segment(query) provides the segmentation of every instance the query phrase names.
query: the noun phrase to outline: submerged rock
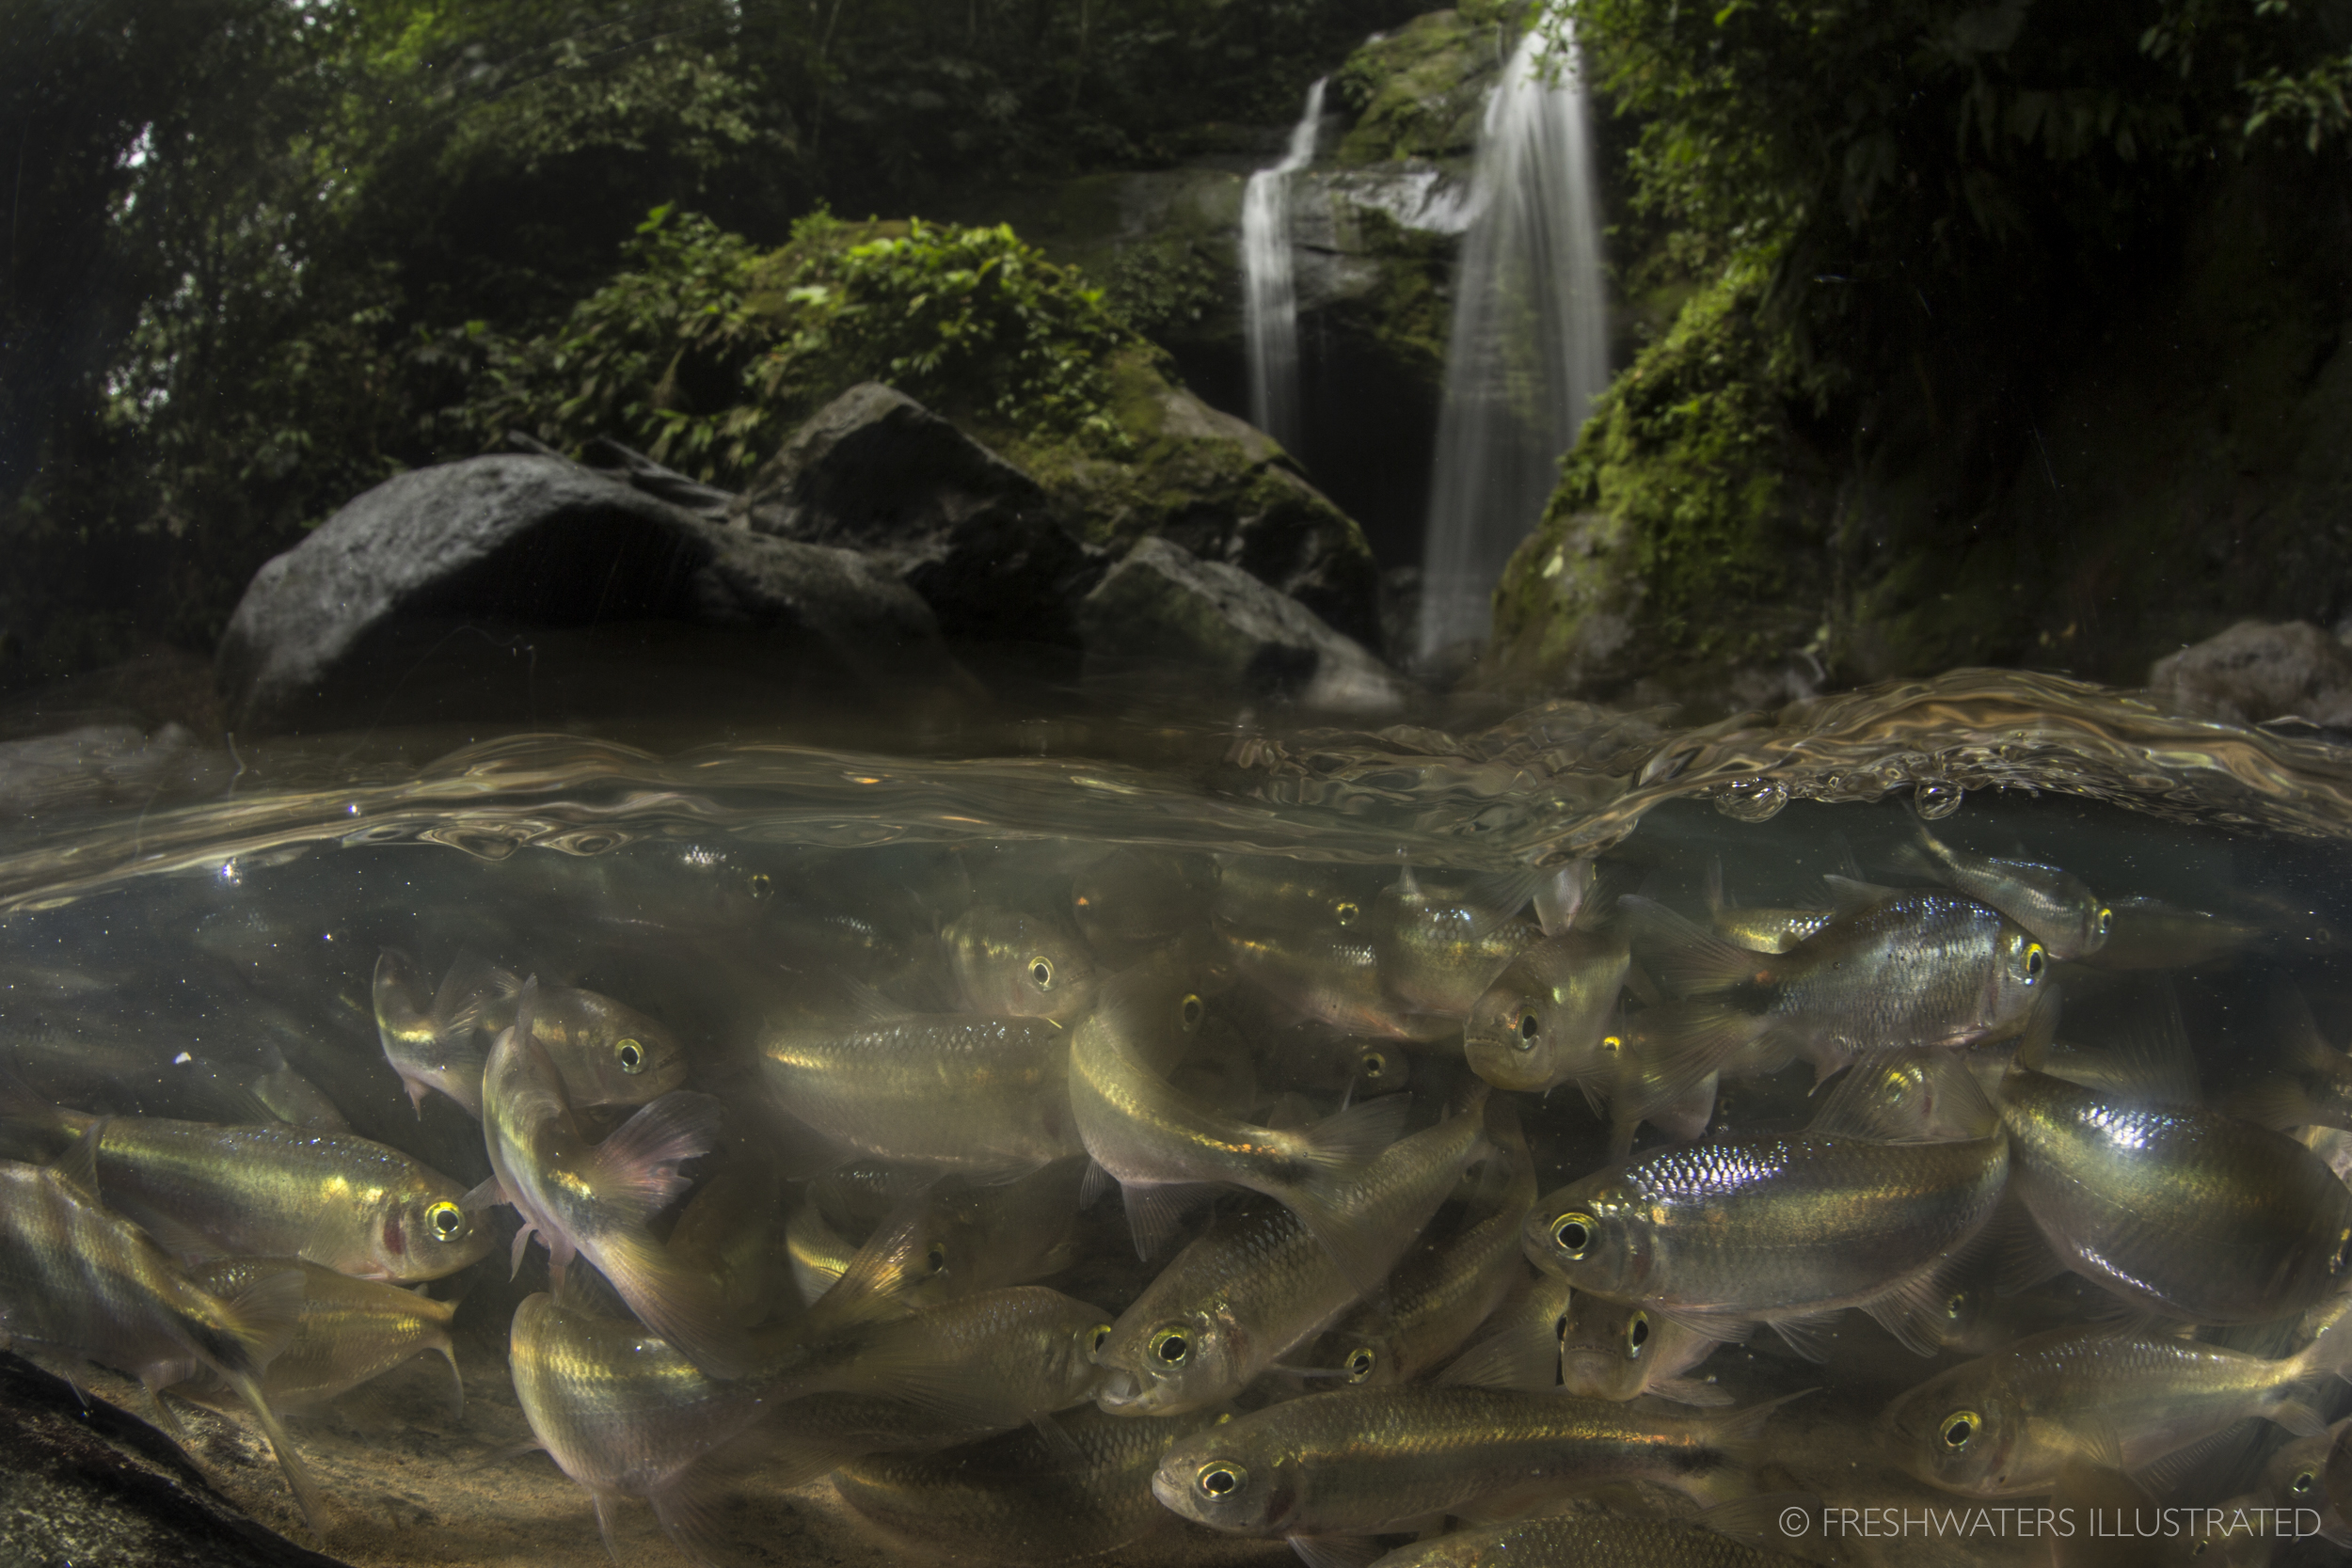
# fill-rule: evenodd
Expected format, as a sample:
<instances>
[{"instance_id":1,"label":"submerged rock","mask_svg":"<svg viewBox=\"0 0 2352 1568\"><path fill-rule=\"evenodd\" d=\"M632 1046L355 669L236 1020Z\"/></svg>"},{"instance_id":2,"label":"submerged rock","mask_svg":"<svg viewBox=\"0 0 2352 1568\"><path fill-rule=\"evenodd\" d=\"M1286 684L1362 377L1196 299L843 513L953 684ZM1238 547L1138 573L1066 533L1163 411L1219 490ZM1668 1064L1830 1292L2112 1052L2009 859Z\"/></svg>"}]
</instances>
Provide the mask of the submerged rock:
<instances>
[{"instance_id":1,"label":"submerged rock","mask_svg":"<svg viewBox=\"0 0 2352 1568\"><path fill-rule=\"evenodd\" d=\"M144 1422L105 1403L84 1405L65 1383L13 1355L0 1354L0 1437L9 1460L0 1470L0 1558L23 1563L103 1562L128 1568L333 1568L333 1560L293 1544L259 1524L220 1495L174 1445Z\"/></svg>"},{"instance_id":2,"label":"submerged rock","mask_svg":"<svg viewBox=\"0 0 2352 1568\"><path fill-rule=\"evenodd\" d=\"M2253 723L2292 716L2333 728L2352 727L2352 650L2319 627L2301 621L2274 625L2250 620L2154 662L2148 682L2154 697L2181 713L2230 722Z\"/></svg>"},{"instance_id":3,"label":"submerged rock","mask_svg":"<svg viewBox=\"0 0 2352 1568\"><path fill-rule=\"evenodd\" d=\"M947 635L985 640L1076 643L1070 606L1101 577L1106 562L1056 523L1045 491L1025 473L912 399L882 384L868 381L851 388L808 420L755 476L751 491L731 508L732 519L759 534L862 550L891 570L930 607Z\"/></svg>"},{"instance_id":4,"label":"submerged rock","mask_svg":"<svg viewBox=\"0 0 2352 1568\"><path fill-rule=\"evenodd\" d=\"M246 592L218 651L216 672L231 730L278 733L319 724L492 718L545 724L585 714L675 711L680 701L735 684L767 706L903 702L961 678L930 610L904 585L857 553L715 526L631 487L556 458L503 454L402 473L348 503L299 546L264 563Z\"/></svg>"},{"instance_id":5,"label":"submerged rock","mask_svg":"<svg viewBox=\"0 0 2352 1568\"><path fill-rule=\"evenodd\" d=\"M1159 663L1171 663L1256 699L1294 701L1305 706L1359 713L1385 713L1403 705L1404 689L1397 677L1363 648L1299 604L1231 564L1200 559L1165 538L1141 541L1077 608L1091 677Z\"/></svg>"}]
</instances>

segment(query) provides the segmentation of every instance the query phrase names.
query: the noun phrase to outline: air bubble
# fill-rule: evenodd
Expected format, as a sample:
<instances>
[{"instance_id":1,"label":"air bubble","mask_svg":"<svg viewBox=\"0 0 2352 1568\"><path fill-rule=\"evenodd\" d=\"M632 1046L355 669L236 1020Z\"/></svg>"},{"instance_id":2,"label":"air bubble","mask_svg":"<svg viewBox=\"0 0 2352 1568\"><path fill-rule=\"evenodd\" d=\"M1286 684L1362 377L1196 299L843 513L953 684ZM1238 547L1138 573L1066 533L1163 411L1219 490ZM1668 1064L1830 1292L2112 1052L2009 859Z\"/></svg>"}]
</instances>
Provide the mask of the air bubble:
<instances>
[{"instance_id":1,"label":"air bubble","mask_svg":"<svg viewBox=\"0 0 2352 1568\"><path fill-rule=\"evenodd\" d=\"M1939 782L1923 782L1915 785L1911 797L1911 805L1916 816L1926 820L1939 820L1954 814L1963 802L1965 791L1957 785Z\"/></svg>"},{"instance_id":2,"label":"air bubble","mask_svg":"<svg viewBox=\"0 0 2352 1568\"><path fill-rule=\"evenodd\" d=\"M1715 808L1722 814L1740 821L1760 822L1773 817L1788 804L1788 797L1786 788L1777 782L1761 778L1749 778L1729 782L1715 798Z\"/></svg>"}]
</instances>

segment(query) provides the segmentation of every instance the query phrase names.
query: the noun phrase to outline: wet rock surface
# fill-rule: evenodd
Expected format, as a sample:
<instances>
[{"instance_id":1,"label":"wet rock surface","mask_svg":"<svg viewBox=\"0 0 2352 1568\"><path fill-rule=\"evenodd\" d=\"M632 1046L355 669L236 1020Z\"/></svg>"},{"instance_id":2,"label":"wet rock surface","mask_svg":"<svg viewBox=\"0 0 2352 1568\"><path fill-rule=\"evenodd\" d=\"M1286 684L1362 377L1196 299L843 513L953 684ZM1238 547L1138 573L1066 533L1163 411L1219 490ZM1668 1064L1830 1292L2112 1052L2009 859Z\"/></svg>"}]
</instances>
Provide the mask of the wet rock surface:
<instances>
[{"instance_id":1,"label":"wet rock surface","mask_svg":"<svg viewBox=\"0 0 2352 1568\"><path fill-rule=\"evenodd\" d=\"M2300 621L2275 625L2245 620L2218 635L2158 660L2150 671L2149 685L2157 700L2182 713L2237 724L2293 718L2333 728L2352 727L2352 650L2320 627Z\"/></svg>"},{"instance_id":2,"label":"wet rock surface","mask_svg":"<svg viewBox=\"0 0 2352 1568\"><path fill-rule=\"evenodd\" d=\"M755 479L751 491L733 505L733 518L758 534L866 551L928 603L949 636L1068 643L1077 641L1069 605L1097 581L1107 562L1057 524L1044 491L1032 478L919 404L880 382L854 387L806 422Z\"/></svg>"},{"instance_id":3,"label":"wet rock surface","mask_svg":"<svg viewBox=\"0 0 2352 1568\"><path fill-rule=\"evenodd\" d=\"M1307 706L1364 713L1390 712L1403 705L1403 685L1386 668L1296 601L1284 597L1235 566L1200 559L1163 538L1140 542L1078 608L1091 675L1164 660L1199 673L1253 699L1295 701Z\"/></svg>"},{"instance_id":4,"label":"wet rock surface","mask_svg":"<svg viewBox=\"0 0 2352 1568\"><path fill-rule=\"evenodd\" d=\"M624 710L661 688L721 679L772 688L779 704L877 697L953 678L933 614L912 591L857 553L721 528L621 483L554 457L486 456L400 475L353 500L296 548L266 563L249 585L219 649L217 669L231 730L281 732L365 714L372 719L528 715L545 721L573 712Z\"/></svg>"}]
</instances>

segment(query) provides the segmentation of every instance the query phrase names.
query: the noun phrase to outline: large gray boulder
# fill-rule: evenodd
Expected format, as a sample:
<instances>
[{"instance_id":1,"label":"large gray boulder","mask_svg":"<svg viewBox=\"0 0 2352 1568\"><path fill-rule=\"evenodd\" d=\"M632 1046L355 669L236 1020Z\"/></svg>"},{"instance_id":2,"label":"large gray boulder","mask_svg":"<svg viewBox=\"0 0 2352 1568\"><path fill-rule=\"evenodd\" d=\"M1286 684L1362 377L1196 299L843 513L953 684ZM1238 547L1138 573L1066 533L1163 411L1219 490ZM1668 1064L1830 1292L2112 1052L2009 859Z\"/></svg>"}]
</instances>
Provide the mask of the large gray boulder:
<instances>
[{"instance_id":1,"label":"large gray boulder","mask_svg":"<svg viewBox=\"0 0 2352 1568\"><path fill-rule=\"evenodd\" d=\"M404 473L354 499L299 546L265 563L249 585L217 652L216 674L232 731L269 732L439 720L552 724L578 718L814 705L869 710L967 681L946 652L932 612L893 575L850 551L758 535L704 520L639 490L555 457L501 454Z\"/></svg>"},{"instance_id":2,"label":"large gray boulder","mask_svg":"<svg viewBox=\"0 0 2352 1568\"><path fill-rule=\"evenodd\" d=\"M2150 674L2151 694L2180 713L2240 724L2291 717L2335 728L2352 727L2352 650L2316 626L2302 621L2273 625L2249 620L2154 662Z\"/></svg>"},{"instance_id":3,"label":"large gray boulder","mask_svg":"<svg viewBox=\"0 0 2352 1568\"><path fill-rule=\"evenodd\" d=\"M1366 650L1297 602L1232 564L1200 559L1169 540L1147 537L1135 547L1077 607L1090 680L1163 669L1246 698L1362 715L1389 714L1403 706L1406 691L1399 678Z\"/></svg>"},{"instance_id":4,"label":"large gray boulder","mask_svg":"<svg viewBox=\"0 0 2352 1568\"><path fill-rule=\"evenodd\" d=\"M730 516L756 533L860 550L890 569L931 608L947 636L983 641L1075 644L1078 636L1069 607L1103 575L1109 556L1080 543L1055 521L1046 494L1029 476L922 405L885 385L868 382L852 388L807 420L758 473Z\"/></svg>"}]
</instances>

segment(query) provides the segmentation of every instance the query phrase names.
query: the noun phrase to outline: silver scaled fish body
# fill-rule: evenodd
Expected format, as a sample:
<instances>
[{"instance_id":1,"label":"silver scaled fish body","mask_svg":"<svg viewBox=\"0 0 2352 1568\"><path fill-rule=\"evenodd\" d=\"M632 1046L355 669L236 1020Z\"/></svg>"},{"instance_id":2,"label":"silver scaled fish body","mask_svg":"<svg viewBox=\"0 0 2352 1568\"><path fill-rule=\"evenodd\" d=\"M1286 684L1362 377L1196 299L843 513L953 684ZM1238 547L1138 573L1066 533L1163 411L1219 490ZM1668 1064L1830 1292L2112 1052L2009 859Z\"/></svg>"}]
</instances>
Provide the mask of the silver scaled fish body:
<instances>
[{"instance_id":1,"label":"silver scaled fish body","mask_svg":"<svg viewBox=\"0 0 2352 1568\"><path fill-rule=\"evenodd\" d=\"M1990 1221L2009 1176L2009 1147L1963 1062L1941 1053L1936 1057L1868 1061L1853 1069L1805 1132L1736 1135L1662 1149L1573 1183L1537 1204L1524 1230L1529 1256L1581 1291L1641 1305L1698 1333L1737 1338L1750 1323L1771 1323L1803 1353L1810 1324L1847 1307L1861 1306L1920 1354L1936 1348L1931 1325L1949 1291L1945 1272L1964 1266L1955 1254ZM1976 1101L1979 1136L1939 1142L1894 1141L1908 1136L1931 1084ZM1905 1069L1921 1059L1936 1072L1931 1082Z\"/></svg>"},{"instance_id":2,"label":"silver scaled fish body","mask_svg":"<svg viewBox=\"0 0 2352 1568\"><path fill-rule=\"evenodd\" d=\"M2276 1361L2186 1338L2067 1328L2041 1335L1934 1377L1893 1401L1880 1420L1896 1462L1923 1481L1973 1497L2005 1497L2049 1491L2068 1459L2082 1459L2131 1473L2180 1453L2249 1418L2262 1417L2301 1436L2316 1436L2326 1429L2304 1400L2315 1381L2352 1363L2352 1298L2345 1299L2303 1350Z\"/></svg>"},{"instance_id":3,"label":"silver scaled fish body","mask_svg":"<svg viewBox=\"0 0 2352 1568\"><path fill-rule=\"evenodd\" d=\"M1174 1415L1213 1405L1230 1398L1287 1352L1336 1319L1363 1293L1288 1209L1261 1200L1219 1215L1209 1230L1180 1252L1119 1319L1095 1354L1105 1374L1097 1402L1113 1414ZM1465 1111L1398 1142L1334 1193L1334 1204L1361 1225L1365 1235L1389 1238L1375 1280L1387 1271L1451 1192L1484 1142L1484 1117Z\"/></svg>"},{"instance_id":4,"label":"silver scaled fish body","mask_svg":"<svg viewBox=\"0 0 2352 1568\"><path fill-rule=\"evenodd\" d=\"M299 1409L323 1403L427 1354L438 1354L449 1365L456 1409L462 1409L463 1390L450 1330L456 1305L388 1284L353 1278L309 1261L278 1259L229 1259L198 1263L188 1272L200 1286L224 1299L233 1299L273 1275L295 1269L303 1281L301 1305L292 1339L270 1362L261 1380L262 1390L277 1409ZM221 1403L234 1392L215 1374L176 1386L171 1392L204 1402Z\"/></svg>"},{"instance_id":5,"label":"silver scaled fish body","mask_svg":"<svg viewBox=\"0 0 2352 1568\"><path fill-rule=\"evenodd\" d=\"M101 1203L96 1187L96 1144L103 1123L49 1166L0 1161L0 1339L21 1348L42 1349L130 1370L152 1392L206 1371L232 1389L265 1433L306 1521L316 1530L322 1516L318 1493L261 1386L267 1365L294 1334L302 1297L302 1275L293 1268L269 1272L234 1298L225 1300L199 1286L144 1230Z\"/></svg>"},{"instance_id":6,"label":"silver scaled fish body","mask_svg":"<svg viewBox=\"0 0 2352 1568\"><path fill-rule=\"evenodd\" d=\"M1448 1515L1509 1515L1574 1491L1623 1481L1648 1480L1710 1501L1744 1487L1772 1403L1710 1415L1681 1415L1550 1392L1439 1385L1313 1394L1237 1417L1172 1447L1153 1478L1154 1494L1171 1510L1213 1528L1238 1533L1304 1538L1358 1537L1410 1528Z\"/></svg>"},{"instance_id":7,"label":"silver scaled fish body","mask_svg":"<svg viewBox=\"0 0 2352 1568\"><path fill-rule=\"evenodd\" d=\"M644 1324L711 1376L738 1376L746 1366L747 1348L727 1320L731 1314L715 1282L674 1258L650 1228L652 1218L689 1187L678 1165L709 1150L718 1135L721 1105L711 1095L675 1090L644 1106L599 1143L581 1131L552 1065L533 1042L534 983L525 984L516 1023L501 1036L485 1070L483 1127L493 1177L467 1199L471 1204L511 1203L524 1218L512 1248L516 1267L534 1234L549 1251L551 1274L558 1283L575 1254L589 1259Z\"/></svg>"},{"instance_id":8,"label":"silver scaled fish body","mask_svg":"<svg viewBox=\"0 0 2352 1568\"><path fill-rule=\"evenodd\" d=\"M1162 1189L1219 1182L1247 1188L1280 1201L1364 1290L1375 1286L1403 1244L1368 1232L1343 1206L1340 1192L1394 1136L1409 1108L1398 1096L1375 1100L1306 1130L1293 1131L1248 1124L1175 1088L1155 1064L1182 1054L1178 1042L1206 1022L1206 1003L1180 971L1147 968L1126 972L1104 986L1100 1006L1073 1033L1068 1100L1087 1152L1122 1189L1139 1253L1149 1257L1172 1222Z\"/></svg>"},{"instance_id":9,"label":"silver scaled fish body","mask_svg":"<svg viewBox=\"0 0 2352 1568\"><path fill-rule=\"evenodd\" d=\"M787 1111L850 1149L887 1159L925 1162L981 1173L1019 1172L1086 1151L1072 1119L1068 1079L1071 1035L1049 1018L993 1015L914 1013L894 1009L868 996L865 1020L848 1027L771 1029L759 1043L766 1076Z\"/></svg>"}]
</instances>

